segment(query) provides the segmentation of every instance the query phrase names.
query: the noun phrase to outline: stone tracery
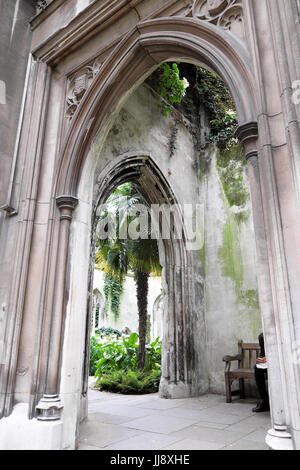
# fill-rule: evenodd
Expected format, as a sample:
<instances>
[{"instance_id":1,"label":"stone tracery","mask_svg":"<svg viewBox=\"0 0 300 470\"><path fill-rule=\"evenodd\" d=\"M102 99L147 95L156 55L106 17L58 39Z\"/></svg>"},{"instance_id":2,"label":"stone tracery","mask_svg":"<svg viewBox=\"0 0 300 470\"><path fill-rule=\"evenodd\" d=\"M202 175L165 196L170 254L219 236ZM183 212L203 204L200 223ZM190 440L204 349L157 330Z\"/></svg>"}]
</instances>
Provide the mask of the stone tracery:
<instances>
[{"instance_id":1,"label":"stone tracery","mask_svg":"<svg viewBox=\"0 0 300 470\"><path fill-rule=\"evenodd\" d=\"M217 26L219 26L231 32L240 38L244 38L245 34L243 20L243 9L241 1L237 0L195 0L193 7L193 17L209 22Z\"/></svg>"},{"instance_id":2,"label":"stone tracery","mask_svg":"<svg viewBox=\"0 0 300 470\"><path fill-rule=\"evenodd\" d=\"M132 87L135 80L163 58L186 57L191 27L194 40L188 46L191 62L208 58L209 65L221 66L231 85L239 91L241 109L240 123L251 127L251 120L258 120L259 142L253 132L245 142L256 217L255 225L261 292L261 306L270 360L270 381L275 394L272 401L273 428L273 444L300 447L299 427L299 367L293 364L291 346L299 335L299 320L295 314L300 303L299 288L299 251L295 250L295 240L299 239L299 221L296 201L299 190L299 169L297 165L299 144L298 112L289 95L296 68L294 61L299 57L299 1L217 0L158 0L151 2L121 0L69 1L67 14L64 0L38 0L37 18L32 20L33 45L21 46L34 57L28 69L29 86L20 121L16 111L14 121L20 123L20 135L5 158L0 183L12 181L14 186L11 201L21 210L12 212L19 220L3 216L1 220L4 235L1 239L2 260L1 275L1 302L6 322L2 330L7 340L5 361L1 365L0 417L15 420L14 396L32 411L44 390L50 323L52 316L52 300L58 296L52 285L55 277L59 228L54 220L60 216L52 203L53 195L76 195L79 170L84 155L86 134L91 141L93 121L90 117L98 116L99 124L104 126L110 110L120 102L124 92ZM113 72L120 85L104 88L101 74L96 75L92 86L93 74L84 61L90 61L100 45L106 44L109 30L111 51L120 40L120 34L137 26L150 32L140 45L138 53L124 42L128 56L122 75L111 58L104 72ZM55 444L47 438L47 422L35 424L41 439L31 441L43 448L75 444L75 430L69 424L74 415L74 424L80 414L78 395L69 393L81 380L80 357L77 362L70 355L61 374L67 420L56 423L65 432L63 440L55 430ZM63 144L59 130L60 110L66 110L65 79L59 79L51 67L57 65L59 74L75 66L77 72L67 75L67 114L70 120L81 102L82 109L89 106L86 94L91 91L99 93L98 108L84 110L72 121L67 144ZM0 446L19 446L31 431L35 420L28 421L24 413L19 427L11 431L6 420L1 420L2 431ZM16 110L22 109L20 99L27 61L17 55L19 81L10 82L13 70L8 60L7 82L14 91L10 97ZM64 149L62 168L65 172L58 183L59 191L53 189L55 158L60 162L56 149ZM68 326L73 345L82 337L72 320L82 321L75 308ZM61 277L60 293L67 299L64 270L58 267L57 272ZM241 45L237 39L245 37L243 19L252 26L247 32L247 42ZM169 46L166 57L161 54L162 43L166 36ZM60 222L66 234L63 239L67 251L67 218ZM114 55L117 63L126 55L119 47ZM83 48L93 34L94 49ZM13 144L13 122L7 126ZM170 33L166 34L166 26L177 14L170 28ZM34 364L22 360L35 355ZM32 2L20 2L20 8L28 7ZM9 22L3 15L3 25L12 23L12 15ZM8 30L7 45L14 38ZM13 179L15 167L21 178ZM16 57L14 48L8 48L12 57ZM132 29L132 36L137 35L137 29ZM230 43L234 50L227 54ZM227 63L219 65L224 56ZM74 65L74 50L78 59ZM85 12L76 7L86 6ZM132 49L136 55L131 62ZM247 74L238 73L241 67ZM152 17L157 23L152 27Z\"/></svg>"}]
</instances>

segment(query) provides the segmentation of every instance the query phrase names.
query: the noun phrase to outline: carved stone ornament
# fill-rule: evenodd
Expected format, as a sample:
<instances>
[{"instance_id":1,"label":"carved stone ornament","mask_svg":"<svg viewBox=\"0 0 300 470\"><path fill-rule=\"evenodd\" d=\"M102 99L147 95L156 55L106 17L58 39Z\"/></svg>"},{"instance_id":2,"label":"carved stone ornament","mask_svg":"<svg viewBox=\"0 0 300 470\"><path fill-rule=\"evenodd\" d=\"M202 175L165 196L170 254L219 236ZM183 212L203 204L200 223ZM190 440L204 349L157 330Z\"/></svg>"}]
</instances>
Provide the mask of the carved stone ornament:
<instances>
[{"instance_id":1,"label":"carved stone ornament","mask_svg":"<svg viewBox=\"0 0 300 470\"><path fill-rule=\"evenodd\" d=\"M209 22L225 29L229 31L233 34L243 39L245 35L243 13L243 9L241 0L195 0L193 7L193 17L195 17Z\"/></svg>"},{"instance_id":2,"label":"carved stone ornament","mask_svg":"<svg viewBox=\"0 0 300 470\"><path fill-rule=\"evenodd\" d=\"M75 113L80 103L82 98L93 80L98 73L100 69L102 64L97 59L91 64L86 66L81 70L75 73L70 79L68 85L68 91L66 101L67 102L66 117L71 120Z\"/></svg>"},{"instance_id":3,"label":"carved stone ornament","mask_svg":"<svg viewBox=\"0 0 300 470\"><path fill-rule=\"evenodd\" d=\"M45 10L50 3L53 1L51 0L38 0L36 4L36 14L38 14Z\"/></svg>"}]
</instances>

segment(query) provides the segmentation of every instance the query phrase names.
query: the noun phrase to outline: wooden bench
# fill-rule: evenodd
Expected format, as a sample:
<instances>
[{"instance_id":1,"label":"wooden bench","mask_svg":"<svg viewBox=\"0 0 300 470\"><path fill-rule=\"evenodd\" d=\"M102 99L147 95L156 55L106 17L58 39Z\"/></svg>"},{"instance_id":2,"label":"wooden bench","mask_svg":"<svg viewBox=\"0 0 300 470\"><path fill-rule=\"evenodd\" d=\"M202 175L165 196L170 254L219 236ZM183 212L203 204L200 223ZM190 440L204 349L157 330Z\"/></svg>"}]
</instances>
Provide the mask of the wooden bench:
<instances>
[{"instance_id":1,"label":"wooden bench","mask_svg":"<svg viewBox=\"0 0 300 470\"><path fill-rule=\"evenodd\" d=\"M242 341L238 341L238 355L234 356L225 356L222 360L226 362L225 369L226 400L227 404L232 402L232 395L237 395L239 394L241 398L245 398L244 379L255 379L254 369L256 361L259 356L260 352L260 345L257 343L245 343ZM232 392L231 388L233 381L239 379L239 390ZM231 365L233 361L238 361L238 368L234 370L231 370Z\"/></svg>"}]
</instances>

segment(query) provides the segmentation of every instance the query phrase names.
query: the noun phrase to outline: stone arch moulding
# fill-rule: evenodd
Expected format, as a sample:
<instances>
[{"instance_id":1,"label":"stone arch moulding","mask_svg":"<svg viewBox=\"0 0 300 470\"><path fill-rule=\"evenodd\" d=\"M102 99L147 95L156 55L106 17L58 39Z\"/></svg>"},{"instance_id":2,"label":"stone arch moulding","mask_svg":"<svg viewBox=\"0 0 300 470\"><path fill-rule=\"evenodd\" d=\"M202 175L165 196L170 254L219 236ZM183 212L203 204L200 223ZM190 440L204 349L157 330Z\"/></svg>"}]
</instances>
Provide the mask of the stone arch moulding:
<instances>
[{"instance_id":1,"label":"stone arch moulding","mask_svg":"<svg viewBox=\"0 0 300 470\"><path fill-rule=\"evenodd\" d=\"M63 194L76 195L81 169L87 153L89 144L100 130L108 129L113 116L124 102L129 93L133 90L162 62L168 60L181 60L206 66L221 76L229 87L235 101L240 125L255 121L257 117L257 107L251 60L243 44L226 31L220 29L215 25L189 18L171 17L145 21L139 24L120 42L101 66L99 71L82 98L71 122L61 153L61 162L58 172L55 196Z\"/></svg>"},{"instance_id":2,"label":"stone arch moulding","mask_svg":"<svg viewBox=\"0 0 300 470\"><path fill-rule=\"evenodd\" d=\"M103 64L85 92L71 121L62 149L53 196L57 201L60 212L60 223L58 253L57 259L69 263L66 257L72 214L78 202L78 191L82 170L94 139L100 135L104 140L116 114L125 101L127 96L161 63L168 60L180 60L204 65L221 76L229 86L236 104L240 126L246 127L256 119L257 111L255 89L252 79L251 62L243 45L228 32L220 29L215 25L189 18L170 17L146 21L138 24L116 47ZM58 333L48 365L48 376L45 395L37 407L38 420L59 419L61 412L58 383L59 379L60 337L64 315L64 296L66 277L66 264L59 269L60 276L56 277L53 316ZM188 285L189 269L182 273L180 265L178 272L173 271L172 276L178 279L178 285L182 283ZM181 382L189 383L186 373L187 368L183 368L185 377ZM180 247L181 256L185 257ZM169 388L165 395L170 395Z\"/></svg>"},{"instance_id":3,"label":"stone arch moulding","mask_svg":"<svg viewBox=\"0 0 300 470\"><path fill-rule=\"evenodd\" d=\"M116 114L130 93L162 62L168 60L180 60L203 65L219 74L229 86L236 104L240 127L243 131L242 141L251 141L251 152L256 152L257 126L255 122L258 114L251 62L244 45L229 33L212 24L189 18L176 18L172 17L146 21L139 24L120 42L105 61L85 92L73 116L63 145L53 194L57 201L61 214L61 227L59 237L59 246L63 253L56 258L68 263L67 259L62 256L67 250L70 223L73 211L77 205L78 189L83 167L94 138L102 134L104 139ZM58 338L54 363L48 365L49 381L52 386L46 388L46 393L37 408L39 420L59 419L61 412L58 383L59 369L59 338ZM56 296L57 300L55 305L58 324L63 320L64 298ZM178 282L188 285L189 273L175 272L171 275L178 278ZM59 280L61 284L56 286L55 291L61 294L64 290L62 275L66 273L66 266L60 270L61 275Z\"/></svg>"},{"instance_id":4,"label":"stone arch moulding","mask_svg":"<svg viewBox=\"0 0 300 470\"><path fill-rule=\"evenodd\" d=\"M162 378L160 388L160 396L173 397L178 393L188 396L194 393L193 370L195 359L193 355L193 339L190 326L192 319L193 302L187 302L185 298L193 279L191 265L190 253L186 249L186 237L185 233L181 239L176 239L171 235L171 239L158 242L161 262L163 267L164 289L168 291L167 300L164 311L164 328ZM129 181L136 185L149 204L156 204L161 206L172 207L180 211L177 198L168 182L151 156L144 152L134 152L121 155L108 164L98 176L99 186L97 190L97 197L94 210L98 211L99 204L104 203L113 190L122 183ZM178 212L174 217L181 216Z\"/></svg>"},{"instance_id":5,"label":"stone arch moulding","mask_svg":"<svg viewBox=\"0 0 300 470\"><path fill-rule=\"evenodd\" d=\"M185 235L180 239L171 239L159 243L159 247L163 269L164 289L169 294L164 307L164 334L162 372L160 391L161 396L173 398L197 394L202 383L197 381L200 366L195 352L192 322L197 310L197 305L190 295L194 279L190 253L185 248ZM60 365L57 354L53 361L50 356L48 361L49 378L53 376L57 384L56 390L47 387L47 392L37 406L38 419L45 421L58 418L68 413L72 415L75 422L79 414L78 409L74 410L74 400L70 400L67 395L68 370L73 370L73 376L77 376L79 385L77 390L81 389L80 400L80 410L86 410L87 400L88 369L84 368L82 376L78 370L81 357L80 346L85 335L85 342L83 360L84 365L89 355L88 337L84 332L83 323L89 325L89 313L85 314L83 297L86 292L78 286L85 285L89 260L85 255L84 250L78 249L81 243L86 246L88 239L91 235L89 228L84 228L85 238L79 226L82 214L82 205L86 206L82 193L87 181L91 181L89 172L84 169L78 196L78 210L74 214L69 236L65 231L62 236L65 241L70 238L68 267L69 272L68 289L71 294L66 307L65 321L72 328L66 328L64 336L64 348ZM115 187L127 181L133 182L145 197L149 204L173 205L177 208L177 198L170 185L157 164L146 151L127 153L115 158L103 168L97 177L93 203L88 205L92 217L88 217L93 228L98 205L104 203ZM62 320L63 302L56 310ZM61 385L58 379L60 367L62 379ZM71 254L76 251L76 262ZM71 434L76 435L75 424ZM66 246L60 239L59 246ZM77 290L83 304L78 299ZM62 404L58 399L62 396Z\"/></svg>"}]
</instances>

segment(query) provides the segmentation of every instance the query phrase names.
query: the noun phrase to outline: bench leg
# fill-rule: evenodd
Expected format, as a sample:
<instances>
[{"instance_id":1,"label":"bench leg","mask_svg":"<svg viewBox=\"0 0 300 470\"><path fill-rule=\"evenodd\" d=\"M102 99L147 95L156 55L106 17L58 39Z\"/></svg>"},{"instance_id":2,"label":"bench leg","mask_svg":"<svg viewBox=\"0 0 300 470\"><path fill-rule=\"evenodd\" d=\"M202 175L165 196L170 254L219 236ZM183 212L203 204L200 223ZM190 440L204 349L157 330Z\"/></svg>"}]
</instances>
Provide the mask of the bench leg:
<instances>
[{"instance_id":1,"label":"bench leg","mask_svg":"<svg viewBox=\"0 0 300 470\"><path fill-rule=\"evenodd\" d=\"M225 378L226 396L226 403L230 403L232 402L231 387L231 382L229 378L228 374L225 373Z\"/></svg>"},{"instance_id":2,"label":"bench leg","mask_svg":"<svg viewBox=\"0 0 300 470\"><path fill-rule=\"evenodd\" d=\"M240 398L243 399L245 398L245 394L244 379L239 379L240 394Z\"/></svg>"}]
</instances>

